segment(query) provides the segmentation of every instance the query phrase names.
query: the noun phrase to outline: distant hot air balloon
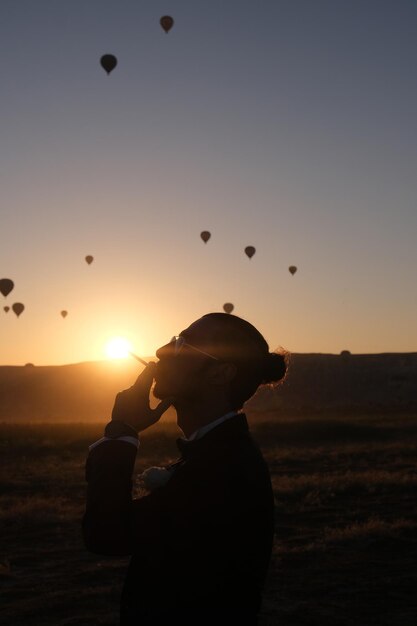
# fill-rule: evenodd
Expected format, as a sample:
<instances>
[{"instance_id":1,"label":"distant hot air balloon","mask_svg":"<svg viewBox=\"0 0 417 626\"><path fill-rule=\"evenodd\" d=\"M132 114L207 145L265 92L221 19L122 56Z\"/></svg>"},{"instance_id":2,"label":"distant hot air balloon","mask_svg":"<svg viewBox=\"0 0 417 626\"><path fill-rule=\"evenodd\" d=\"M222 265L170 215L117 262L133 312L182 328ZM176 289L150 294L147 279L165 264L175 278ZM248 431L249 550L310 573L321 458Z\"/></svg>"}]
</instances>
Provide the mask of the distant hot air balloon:
<instances>
[{"instance_id":1,"label":"distant hot air balloon","mask_svg":"<svg viewBox=\"0 0 417 626\"><path fill-rule=\"evenodd\" d=\"M11 279L5 278L1 279L0 280L0 291L5 297L12 291L14 287L14 283Z\"/></svg>"},{"instance_id":2,"label":"distant hot air balloon","mask_svg":"<svg viewBox=\"0 0 417 626\"><path fill-rule=\"evenodd\" d=\"M251 246L247 246L245 249L245 252L247 256L251 259L253 255L254 255L256 251L255 247Z\"/></svg>"},{"instance_id":3,"label":"distant hot air balloon","mask_svg":"<svg viewBox=\"0 0 417 626\"><path fill-rule=\"evenodd\" d=\"M69 313L65 310L62 310L60 313L63 318L65 319L65 318L68 314Z\"/></svg>"},{"instance_id":4,"label":"distant hot air balloon","mask_svg":"<svg viewBox=\"0 0 417 626\"><path fill-rule=\"evenodd\" d=\"M206 244L209 239L210 239L211 235L212 234L208 231L202 231L200 235L201 238Z\"/></svg>"},{"instance_id":5,"label":"distant hot air balloon","mask_svg":"<svg viewBox=\"0 0 417 626\"><path fill-rule=\"evenodd\" d=\"M293 276L296 273L297 269L297 267L295 266L289 266L288 271L289 269L289 271Z\"/></svg>"},{"instance_id":6,"label":"distant hot air balloon","mask_svg":"<svg viewBox=\"0 0 417 626\"><path fill-rule=\"evenodd\" d=\"M89 264L91 264L93 262L94 258L93 256L89 255L88 255L85 257L85 261Z\"/></svg>"},{"instance_id":7,"label":"distant hot air balloon","mask_svg":"<svg viewBox=\"0 0 417 626\"><path fill-rule=\"evenodd\" d=\"M3 307L5 312L7 313L10 309L10 308L9 306L5 306Z\"/></svg>"},{"instance_id":8,"label":"distant hot air balloon","mask_svg":"<svg viewBox=\"0 0 417 626\"><path fill-rule=\"evenodd\" d=\"M234 310L234 305L231 303L225 303L223 306L224 311L229 314Z\"/></svg>"},{"instance_id":9,"label":"distant hot air balloon","mask_svg":"<svg viewBox=\"0 0 417 626\"><path fill-rule=\"evenodd\" d=\"M174 23L173 17L166 15L160 18L160 24L164 31L167 33L170 31Z\"/></svg>"},{"instance_id":10,"label":"distant hot air balloon","mask_svg":"<svg viewBox=\"0 0 417 626\"><path fill-rule=\"evenodd\" d=\"M19 302L12 304L12 309L16 315L18 318L22 312L23 312L25 308L23 304Z\"/></svg>"},{"instance_id":11,"label":"distant hot air balloon","mask_svg":"<svg viewBox=\"0 0 417 626\"><path fill-rule=\"evenodd\" d=\"M110 54L106 54L101 57L100 61L101 65L108 75L111 73L116 66L118 62L116 57L114 55Z\"/></svg>"}]
</instances>

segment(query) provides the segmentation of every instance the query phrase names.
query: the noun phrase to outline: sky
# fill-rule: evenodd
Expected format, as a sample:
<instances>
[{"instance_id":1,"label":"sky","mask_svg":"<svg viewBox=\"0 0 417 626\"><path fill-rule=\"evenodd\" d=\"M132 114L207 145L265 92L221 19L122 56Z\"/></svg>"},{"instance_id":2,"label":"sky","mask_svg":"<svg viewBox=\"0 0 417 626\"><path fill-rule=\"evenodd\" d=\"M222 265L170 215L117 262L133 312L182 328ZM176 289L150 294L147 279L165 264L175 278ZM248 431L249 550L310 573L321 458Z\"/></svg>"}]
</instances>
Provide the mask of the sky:
<instances>
[{"instance_id":1,"label":"sky","mask_svg":"<svg viewBox=\"0 0 417 626\"><path fill-rule=\"evenodd\" d=\"M417 71L417 3L413 0L151 0L70 0L1 0L0 13L0 278L12 278L16 288L5 298L0 294L0 364L59 364L103 359L105 343L114 336L126 337L139 355L154 355L155 349L207 312L221 311L225 301L234 303L234 313L252 322L264 335L272 350L281 346L292 352L368 353L417 351ZM109 76L99 64L105 53L116 55L119 64ZM168 13L176 22L168 35L161 29L158 19ZM26 310L18 317L2 308L22 301ZM257 248L252 260L243 251L249 244ZM206 245L199 237L205 229L213 235ZM293 277L287 269L291 264L299 268ZM91 266L84 261L87 254L95 256Z\"/></svg>"}]
</instances>

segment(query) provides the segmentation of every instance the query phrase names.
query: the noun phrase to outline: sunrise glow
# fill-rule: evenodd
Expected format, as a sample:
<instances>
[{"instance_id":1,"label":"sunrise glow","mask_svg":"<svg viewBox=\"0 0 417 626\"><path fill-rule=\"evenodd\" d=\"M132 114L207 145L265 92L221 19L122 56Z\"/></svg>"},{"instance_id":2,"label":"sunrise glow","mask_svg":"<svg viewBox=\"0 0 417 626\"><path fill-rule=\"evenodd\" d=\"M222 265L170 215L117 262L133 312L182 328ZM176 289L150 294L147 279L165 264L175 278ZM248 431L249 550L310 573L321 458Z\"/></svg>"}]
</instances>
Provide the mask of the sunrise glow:
<instances>
[{"instance_id":1,"label":"sunrise glow","mask_svg":"<svg viewBox=\"0 0 417 626\"><path fill-rule=\"evenodd\" d=\"M108 341L105 347L105 352L108 358L111 359L127 358L129 356L129 352L132 350L132 346L128 340L124 338L120 337L115 337Z\"/></svg>"},{"instance_id":2,"label":"sunrise glow","mask_svg":"<svg viewBox=\"0 0 417 626\"><path fill-rule=\"evenodd\" d=\"M112 337L126 338L145 361L153 358L157 347L207 313L228 310L256 325L272 348L282 345L292 353L376 353L417 351L417 291L415 287L417 212L416 143L417 75L415 70L417 3L412 0L397 2L228 2L122 3L105 1L0 2L1 45L4 53L0 61L1 100L0 271L0 296L0 365L60 365L105 359L118 368L128 348L105 348ZM167 35L158 19L171 4L175 26ZM100 61L104 54L118 59L109 75Z\"/></svg>"}]
</instances>

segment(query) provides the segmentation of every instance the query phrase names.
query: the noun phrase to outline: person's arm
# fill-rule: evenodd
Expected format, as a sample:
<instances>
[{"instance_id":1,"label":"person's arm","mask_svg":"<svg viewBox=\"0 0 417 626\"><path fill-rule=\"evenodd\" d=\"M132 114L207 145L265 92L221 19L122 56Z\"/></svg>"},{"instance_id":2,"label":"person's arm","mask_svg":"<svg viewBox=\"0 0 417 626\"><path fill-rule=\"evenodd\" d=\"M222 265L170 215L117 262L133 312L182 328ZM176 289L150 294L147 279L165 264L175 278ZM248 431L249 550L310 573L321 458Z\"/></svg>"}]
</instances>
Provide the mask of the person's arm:
<instances>
[{"instance_id":1,"label":"person's arm","mask_svg":"<svg viewBox=\"0 0 417 626\"><path fill-rule=\"evenodd\" d=\"M106 428L104 438L91 446L86 466L87 494L86 510L83 520L83 536L86 547L92 552L110 555L125 555L131 553L141 536L146 537L149 533L149 527L158 513L158 498L147 496L137 501L132 501L132 476L137 450L134 444L135 434L158 421L171 402L167 400L160 403L153 411L149 406L149 393L153 378L154 364L150 364L139 377L133 387L117 395L111 421Z\"/></svg>"},{"instance_id":2,"label":"person's arm","mask_svg":"<svg viewBox=\"0 0 417 626\"><path fill-rule=\"evenodd\" d=\"M89 551L101 554L118 555L129 554L131 550L130 522L132 503L132 475L137 451L136 447L126 442L115 439L104 441L91 450L87 459L86 469L87 491L86 511L83 520L83 531L84 543Z\"/></svg>"}]
</instances>

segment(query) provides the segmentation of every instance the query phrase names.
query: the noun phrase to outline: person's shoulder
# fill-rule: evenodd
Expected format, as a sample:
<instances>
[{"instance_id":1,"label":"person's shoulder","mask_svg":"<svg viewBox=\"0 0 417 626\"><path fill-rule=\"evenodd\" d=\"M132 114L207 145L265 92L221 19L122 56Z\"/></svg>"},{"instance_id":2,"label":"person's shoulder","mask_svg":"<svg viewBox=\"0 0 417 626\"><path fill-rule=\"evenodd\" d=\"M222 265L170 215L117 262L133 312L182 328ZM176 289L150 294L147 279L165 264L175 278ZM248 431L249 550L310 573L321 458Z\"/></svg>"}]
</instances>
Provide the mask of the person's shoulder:
<instances>
[{"instance_id":1,"label":"person's shoulder","mask_svg":"<svg viewBox=\"0 0 417 626\"><path fill-rule=\"evenodd\" d=\"M200 440L196 442L195 452L193 456L193 468L203 472L215 473L223 476L241 474L245 471L258 473L267 471L267 467L260 448L250 432L245 414L237 414L208 433Z\"/></svg>"},{"instance_id":2,"label":"person's shoulder","mask_svg":"<svg viewBox=\"0 0 417 626\"><path fill-rule=\"evenodd\" d=\"M260 467L266 467L266 462L264 458L263 453L258 443L250 431L237 438L234 448L234 453L236 458L239 459L246 464L256 465Z\"/></svg>"},{"instance_id":3,"label":"person's shoulder","mask_svg":"<svg viewBox=\"0 0 417 626\"><path fill-rule=\"evenodd\" d=\"M248 430L245 432L239 432L236 436L221 440L218 440L215 452L216 456L216 463L220 471L225 471L234 475L268 473L268 468L261 449L251 432Z\"/></svg>"}]
</instances>

